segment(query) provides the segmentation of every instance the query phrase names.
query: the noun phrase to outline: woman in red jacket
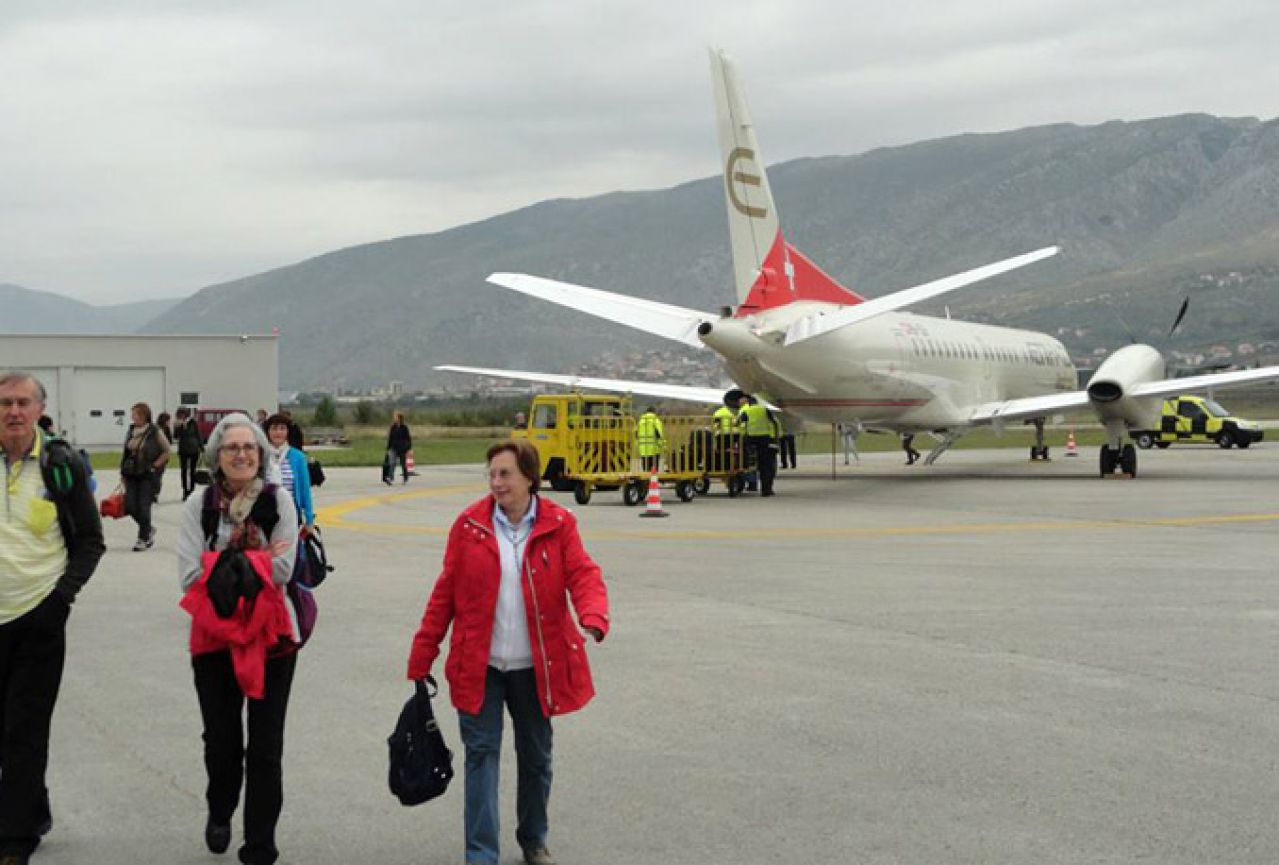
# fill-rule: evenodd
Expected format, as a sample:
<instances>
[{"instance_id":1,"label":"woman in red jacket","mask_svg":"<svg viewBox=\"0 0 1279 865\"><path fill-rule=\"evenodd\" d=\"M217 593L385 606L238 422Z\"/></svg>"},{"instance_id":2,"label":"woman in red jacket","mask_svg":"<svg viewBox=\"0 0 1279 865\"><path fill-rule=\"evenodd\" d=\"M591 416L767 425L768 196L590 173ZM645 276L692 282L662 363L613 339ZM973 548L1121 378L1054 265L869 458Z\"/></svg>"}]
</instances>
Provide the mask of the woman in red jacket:
<instances>
[{"instance_id":1,"label":"woman in red jacket","mask_svg":"<svg viewBox=\"0 0 1279 865\"><path fill-rule=\"evenodd\" d=\"M580 625L599 643L609 629L608 600L600 569L584 551L573 515L553 502L538 497L540 469L537 451L526 441L514 440L492 445L487 454L490 495L471 505L456 519L449 536L443 565L412 646L408 672L410 680L428 676L450 624L452 635L445 669L465 748L465 852L467 865L495 865L499 861L498 780L504 703L512 718L518 767L516 837L527 865L555 865L547 849L547 804L551 784L552 716L582 708L594 694L583 638L570 613L570 599Z\"/></svg>"}]
</instances>

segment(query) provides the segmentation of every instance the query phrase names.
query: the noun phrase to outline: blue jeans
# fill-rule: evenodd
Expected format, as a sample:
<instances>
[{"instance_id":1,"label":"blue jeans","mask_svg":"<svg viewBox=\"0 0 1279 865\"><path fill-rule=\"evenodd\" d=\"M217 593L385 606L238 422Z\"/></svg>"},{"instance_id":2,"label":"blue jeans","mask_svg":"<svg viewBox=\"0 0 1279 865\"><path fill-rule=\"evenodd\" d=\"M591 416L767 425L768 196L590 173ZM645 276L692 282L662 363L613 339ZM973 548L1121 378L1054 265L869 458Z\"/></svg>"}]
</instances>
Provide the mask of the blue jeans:
<instances>
[{"instance_id":1,"label":"blue jeans","mask_svg":"<svg viewBox=\"0 0 1279 865\"><path fill-rule=\"evenodd\" d=\"M484 702L478 715L459 712L461 737L465 747L465 861L477 865L496 865L499 861L499 774L504 704L511 714L517 760L517 820L516 839L522 848L545 847L548 830L547 808L552 780L552 728L550 720L544 716L538 699L535 673L532 668L505 672L489 667L487 671Z\"/></svg>"}]
</instances>

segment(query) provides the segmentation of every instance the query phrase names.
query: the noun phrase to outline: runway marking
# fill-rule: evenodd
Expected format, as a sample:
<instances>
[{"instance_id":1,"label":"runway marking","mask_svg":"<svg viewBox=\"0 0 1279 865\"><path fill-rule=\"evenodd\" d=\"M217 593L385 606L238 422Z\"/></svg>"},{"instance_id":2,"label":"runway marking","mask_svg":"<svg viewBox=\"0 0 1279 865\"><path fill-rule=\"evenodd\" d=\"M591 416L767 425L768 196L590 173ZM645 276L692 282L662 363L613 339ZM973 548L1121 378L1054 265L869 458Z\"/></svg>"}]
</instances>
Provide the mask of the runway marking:
<instances>
[{"instance_id":1,"label":"runway marking","mask_svg":"<svg viewBox=\"0 0 1279 865\"><path fill-rule=\"evenodd\" d=\"M1036 531L1112 530L1145 527L1164 528L1256 523L1279 521L1279 513L1218 515L1116 520L1062 520L1019 523L987 523L870 527L705 529L635 530L582 530L583 537L600 540L748 540L823 539L971 534L991 534ZM349 519L348 515L367 508L404 501L463 493L483 493L483 484L466 484L360 498L319 509L316 520L324 527L374 533L446 535L448 527L369 522Z\"/></svg>"}]
</instances>

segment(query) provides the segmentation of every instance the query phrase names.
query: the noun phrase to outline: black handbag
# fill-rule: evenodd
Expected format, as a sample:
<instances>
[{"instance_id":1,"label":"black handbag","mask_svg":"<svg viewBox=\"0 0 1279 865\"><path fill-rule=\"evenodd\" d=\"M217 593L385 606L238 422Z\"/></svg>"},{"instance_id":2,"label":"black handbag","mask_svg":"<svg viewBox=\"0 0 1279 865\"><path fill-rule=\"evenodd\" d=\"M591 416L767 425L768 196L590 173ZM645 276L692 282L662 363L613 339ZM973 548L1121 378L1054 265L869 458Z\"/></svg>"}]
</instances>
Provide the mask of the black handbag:
<instances>
[{"instance_id":1,"label":"black handbag","mask_svg":"<svg viewBox=\"0 0 1279 865\"><path fill-rule=\"evenodd\" d=\"M431 699L438 691L435 680L428 676L426 680L415 681L415 693L404 705L393 733L389 738L389 787L392 794L405 806L417 805L438 797L445 792L454 773L452 766L452 753L445 743L432 709Z\"/></svg>"}]
</instances>

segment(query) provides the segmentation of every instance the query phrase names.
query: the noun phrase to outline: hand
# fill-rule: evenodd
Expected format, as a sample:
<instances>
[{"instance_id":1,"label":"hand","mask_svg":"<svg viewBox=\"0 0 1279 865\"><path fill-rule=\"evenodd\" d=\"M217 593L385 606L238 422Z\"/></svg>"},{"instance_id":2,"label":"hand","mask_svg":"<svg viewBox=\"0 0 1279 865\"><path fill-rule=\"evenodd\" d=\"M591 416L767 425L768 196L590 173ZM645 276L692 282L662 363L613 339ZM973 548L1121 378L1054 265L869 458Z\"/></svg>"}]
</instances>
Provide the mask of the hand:
<instances>
[{"instance_id":1,"label":"hand","mask_svg":"<svg viewBox=\"0 0 1279 865\"><path fill-rule=\"evenodd\" d=\"M302 525L299 530L299 538L304 539L312 534L313 534L313 524L306 523Z\"/></svg>"},{"instance_id":2,"label":"hand","mask_svg":"<svg viewBox=\"0 0 1279 865\"><path fill-rule=\"evenodd\" d=\"M584 630L593 638L596 643L600 642L604 639L604 635L603 631L595 627L585 627Z\"/></svg>"}]
</instances>

